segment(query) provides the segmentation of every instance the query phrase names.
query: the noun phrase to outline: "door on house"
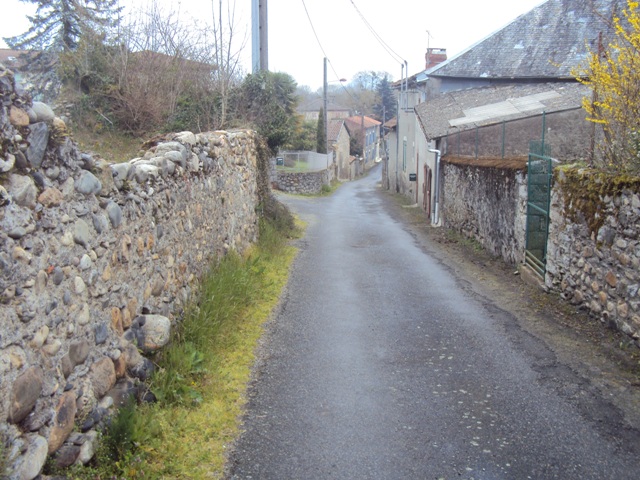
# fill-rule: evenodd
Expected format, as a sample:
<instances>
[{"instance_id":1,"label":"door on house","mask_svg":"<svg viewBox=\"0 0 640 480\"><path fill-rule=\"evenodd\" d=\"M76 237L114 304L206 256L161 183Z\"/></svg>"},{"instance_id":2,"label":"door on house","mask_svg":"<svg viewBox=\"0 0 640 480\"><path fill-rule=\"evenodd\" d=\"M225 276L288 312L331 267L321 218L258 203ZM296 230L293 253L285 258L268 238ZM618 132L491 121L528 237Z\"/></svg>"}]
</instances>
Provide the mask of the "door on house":
<instances>
[{"instance_id":1,"label":"door on house","mask_svg":"<svg viewBox=\"0 0 640 480\"><path fill-rule=\"evenodd\" d=\"M549 216L552 174L552 160L550 156L550 148L542 142L531 142L528 160L528 178L527 182L528 188L527 215L525 264L531 268L540 278L544 279L546 268L547 240L549 231Z\"/></svg>"},{"instance_id":2,"label":"door on house","mask_svg":"<svg viewBox=\"0 0 640 480\"><path fill-rule=\"evenodd\" d=\"M430 220L431 216L431 195L432 175L431 170L428 165L424 164L424 168L423 183L422 187L423 195L423 208L427 215L427 220Z\"/></svg>"}]
</instances>

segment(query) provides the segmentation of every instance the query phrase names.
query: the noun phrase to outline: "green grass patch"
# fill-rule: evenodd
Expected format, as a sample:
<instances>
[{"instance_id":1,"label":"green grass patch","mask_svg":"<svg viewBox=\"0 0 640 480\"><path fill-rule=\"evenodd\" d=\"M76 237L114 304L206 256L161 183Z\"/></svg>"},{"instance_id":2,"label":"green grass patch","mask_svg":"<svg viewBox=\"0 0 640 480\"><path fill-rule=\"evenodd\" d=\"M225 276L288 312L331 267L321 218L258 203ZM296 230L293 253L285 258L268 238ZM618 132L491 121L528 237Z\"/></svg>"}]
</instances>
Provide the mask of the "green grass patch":
<instances>
[{"instance_id":1,"label":"green grass patch","mask_svg":"<svg viewBox=\"0 0 640 480\"><path fill-rule=\"evenodd\" d=\"M326 184L322 186L320 194L322 196L327 196L332 194L340 186L340 182L334 179L329 185Z\"/></svg>"},{"instance_id":2,"label":"green grass patch","mask_svg":"<svg viewBox=\"0 0 640 480\"><path fill-rule=\"evenodd\" d=\"M81 469L75 468L70 478L105 479L118 478L138 479L222 478L224 469L226 448L237 436L257 343L263 332L263 325L276 306L282 289L287 281L290 266L297 250L288 244L290 238L301 232L288 221L271 221L261 219L260 243L244 256L229 254L213 266L202 282L198 298L187 310L183 320L175 330L171 342L156 358L158 368L149 387L159 399L157 403L137 407L129 406L121 409L105 432L100 451L92 465Z\"/></svg>"},{"instance_id":3,"label":"green grass patch","mask_svg":"<svg viewBox=\"0 0 640 480\"><path fill-rule=\"evenodd\" d=\"M288 173L303 173L311 171L308 162L297 162L292 165L287 166L279 165L276 167L277 171Z\"/></svg>"},{"instance_id":4,"label":"green grass patch","mask_svg":"<svg viewBox=\"0 0 640 480\"><path fill-rule=\"evenodd\" d=\"M96 131L84 126L74 125L72 131L72 138L78 143L79 147L82 151L90 151L96 153L109 162L116 163L126 162L134 158L138 157L142 147L143 139L112 129L104 129Z\"/></svg>"}]
</instances>

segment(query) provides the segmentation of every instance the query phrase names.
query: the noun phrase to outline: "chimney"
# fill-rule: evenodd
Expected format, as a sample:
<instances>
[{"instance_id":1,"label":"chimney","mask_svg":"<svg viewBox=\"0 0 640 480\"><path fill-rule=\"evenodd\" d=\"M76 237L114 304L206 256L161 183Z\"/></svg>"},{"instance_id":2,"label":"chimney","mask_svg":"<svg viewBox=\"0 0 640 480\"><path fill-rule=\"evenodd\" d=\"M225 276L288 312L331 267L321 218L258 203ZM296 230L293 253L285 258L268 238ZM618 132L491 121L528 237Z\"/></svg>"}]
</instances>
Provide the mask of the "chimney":
<instances>
[{"instance_id":1,"label":"chimney","mask_svg":"<svg viewBox=\"0 0 640 480\"><path fill-rule=\"evenodd\" d=\"M440 48L428 48L425 55L426 65L425 69L429 69L447 60L446 49Z\"/></svg>"}]
</instances>

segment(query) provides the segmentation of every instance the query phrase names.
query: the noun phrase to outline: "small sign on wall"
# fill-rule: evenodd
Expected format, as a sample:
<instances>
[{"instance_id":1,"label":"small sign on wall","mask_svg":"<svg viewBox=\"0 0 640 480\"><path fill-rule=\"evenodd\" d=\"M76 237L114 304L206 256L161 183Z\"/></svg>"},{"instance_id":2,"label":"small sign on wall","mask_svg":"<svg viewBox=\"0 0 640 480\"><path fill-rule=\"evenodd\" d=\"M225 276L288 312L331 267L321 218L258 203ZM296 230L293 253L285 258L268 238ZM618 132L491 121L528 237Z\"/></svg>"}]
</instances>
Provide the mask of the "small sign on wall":
<instances>
[{"instance_id":1,"label":"small sign on wall","mask_svg":"<svg viewBox=\"0 0 640 480\"><path fill-rule=\"evenodd\" d=\"M409 181L413 181L411 182L417 181L417 174L415 173L410 173L409 176Z\"/></svg>"},{"instance_id":2,"label":"small sign on wall","mask_svg":"<svg viewBox=\"0 0 640 480\"><path fill-rule=\"evenodd\" d=\"M277 157L276 160L276 166L284 166L284 158L282 157Z\"/></svg>"}]
</instances>

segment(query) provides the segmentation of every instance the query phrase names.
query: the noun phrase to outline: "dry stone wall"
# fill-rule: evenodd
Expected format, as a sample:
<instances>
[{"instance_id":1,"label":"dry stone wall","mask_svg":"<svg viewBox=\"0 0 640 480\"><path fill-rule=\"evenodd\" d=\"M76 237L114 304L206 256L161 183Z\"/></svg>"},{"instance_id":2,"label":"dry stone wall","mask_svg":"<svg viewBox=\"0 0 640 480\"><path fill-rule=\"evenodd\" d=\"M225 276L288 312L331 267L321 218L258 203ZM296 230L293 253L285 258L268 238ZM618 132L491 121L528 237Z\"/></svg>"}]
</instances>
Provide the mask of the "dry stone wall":
<instances>
[{"instance_id":1,"label":"dry stone wall","mask_svg":"<svg viewBox=\"0 0 640 480\"><path fill-rule=\"evenodd\" d=\"M612 184L603 190L611 189L614 193L594 196L589 193L601 188L603 180L587 170L579 171L580 184L574 183L578 177L568 178L566 173L561 169L557 171L551 198L550 227L547 250L547 269L545 282L548 287L557 291L569 302L587 310L607 324L629 335L640 348L640 180L618 188Z\"/></svg>"},{"instance_id":2,"label":"dry stone wall","mask_svg":"<svg viewBox=\"0 0 640 480\"><path fill-rule=\"evenodd\" d=\"M277 189L288 193L307 194L317 194L321 192L324 185L329 185L334 177L334 168L329 169L316 172L305 172L301 173L277 171L276 179L274 185Z\"/></svg>"},{"instance_id":3,"label":"dry stone wall","mask_svg":"<svg viewBox=\"0 0 640 480\"><path fill-rule=\"evenodd\" d=\"M478 241L487 250L511 264L523 262L525 247L526 205L527 198L526 183L526 174L522 169L489 167L474 165L462 165L443 161L442 210L443 225Z\"/></svg>"},{"instance_id":4,"label":"dry stone wall","mask_svg":"<svg viewBox=\"0 0 640 480\"><path fill-rule=\"evenodd\" d=\"M45 104L33 103L17 91L12 73L0 65L0 430L9 469L1 474L13 479L33 479L39 474L48 455L60 466L88 462L93 455L98 427L112 408L131 395L146 395L138 385L150 376L154 366L144 355L166 345L171 329L212 258L232 250L244 251L258 236L259 186L269 182L259 177L257 165L258 137L249 131L172 134L157 142L140 157L125 163L111 165L78 150L66 131L65 124Z\"/></svg>"}]
</instances>

